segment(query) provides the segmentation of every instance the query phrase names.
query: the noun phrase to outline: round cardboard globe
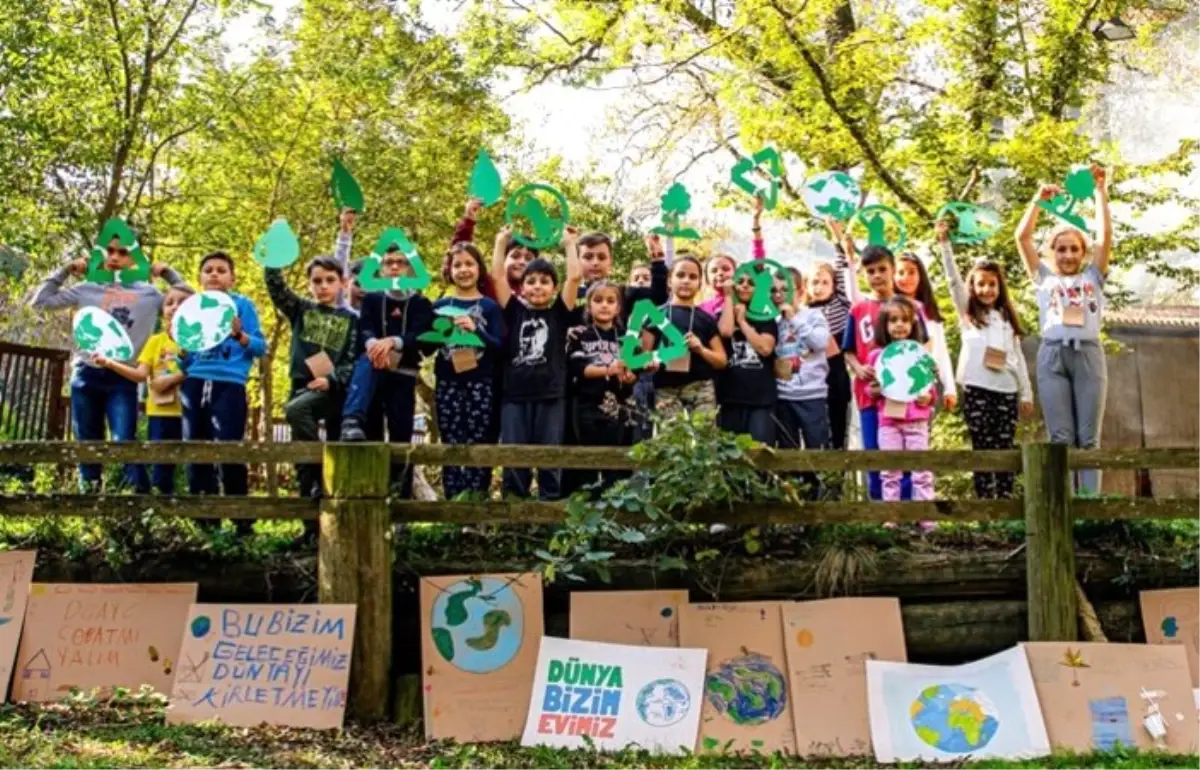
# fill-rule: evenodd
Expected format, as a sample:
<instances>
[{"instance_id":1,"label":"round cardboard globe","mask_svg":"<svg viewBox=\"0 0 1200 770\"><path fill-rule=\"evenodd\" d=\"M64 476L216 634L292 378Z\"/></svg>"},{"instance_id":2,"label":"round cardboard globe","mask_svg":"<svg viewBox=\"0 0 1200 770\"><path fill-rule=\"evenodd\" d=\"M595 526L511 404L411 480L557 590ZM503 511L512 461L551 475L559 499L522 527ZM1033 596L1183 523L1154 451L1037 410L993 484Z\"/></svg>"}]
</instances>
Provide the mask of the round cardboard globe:
<instances>
[{"instance_id":1,"label":"round cardboard globe","mask_svg":"<svg viewBox=\"0 0 1200 770\"><path fill-rule=\"evenodd\" d=\"M72 325L73 339L81 352L98 354L113 360L124 361L132 358L135 353L132 342L123 326L107 312L97 307L84 307L74 314Z\"/></svg>"},{"instance_id":2,"label":"round cardboard globe","mask_svg":"<svg viewBox=\"0 0 1200 770\"><path fill-rule=\"evenodd\" d=\"M815 216L823 217L828 216L840 221L846 221L852 216L858 207L861 191L858 185L849 174L839 171L831 171L817 174L805 180L801 193L804 203Z\"/></svg>"},{"instance_id":3,"label":"round cardboard globe","mask_svg":"<svg viewBox=\"0 0 1200 770\"><path fill-rule=\"evenodd\" d=\"M171 335L182 350L194 353L203 352L219 345L230 336L234 320L237 315L236 307L231 297L226 293L217 291L205 291L190 297L182 303L176 312L172 322Z\"/></svg>"},{"instance_id":4,"label":"round cardboard globe","mask_svg":"<svg viewBox=\"0 0 1200 770\"><path fill-rule=\"evenodd\" d=\"M894 401L906 403L912 402L927 392L936 380L936 367L932 357L922 344L911 340L901 340L888 345L880 356L877 369L882 395L886 398Z\"/></svg>"}]
</instances>

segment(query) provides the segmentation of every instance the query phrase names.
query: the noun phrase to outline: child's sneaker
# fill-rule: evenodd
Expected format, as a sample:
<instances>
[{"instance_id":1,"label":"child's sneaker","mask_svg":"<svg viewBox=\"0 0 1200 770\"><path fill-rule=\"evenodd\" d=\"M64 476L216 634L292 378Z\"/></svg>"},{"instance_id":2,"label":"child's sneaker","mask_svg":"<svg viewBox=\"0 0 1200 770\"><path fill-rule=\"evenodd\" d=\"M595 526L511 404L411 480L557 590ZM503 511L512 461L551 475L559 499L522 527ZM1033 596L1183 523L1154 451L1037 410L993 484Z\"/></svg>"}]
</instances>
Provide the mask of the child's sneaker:
<instances>
[{"instance_id":1,"label":"child's sneaker","mask_svg":"<svg viewBox=\"0 0 1200 770\"><path fill-rule=\"evenodd\" d=\"M356 418L346 418L341 427L340 440L346 442L359 442L366 441L366 436L362 427Z\"/></svg>"}]
</instances>

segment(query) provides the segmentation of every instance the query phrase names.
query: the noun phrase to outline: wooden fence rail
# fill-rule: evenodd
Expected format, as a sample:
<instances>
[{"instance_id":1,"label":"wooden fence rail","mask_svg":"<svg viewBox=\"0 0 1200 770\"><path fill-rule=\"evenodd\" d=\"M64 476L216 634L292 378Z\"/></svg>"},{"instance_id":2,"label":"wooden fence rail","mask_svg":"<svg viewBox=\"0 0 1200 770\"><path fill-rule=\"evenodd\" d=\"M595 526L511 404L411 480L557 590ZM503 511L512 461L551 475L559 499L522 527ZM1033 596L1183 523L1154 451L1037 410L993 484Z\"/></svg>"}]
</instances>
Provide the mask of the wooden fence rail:
<instances>
[{"instance_id":1,"label":"wooden fence rail","mask_svg":"<svg viewBox=\"0 0 1200 770\"><path fill-rule=\"evenodd\" d=\"M390 464L589 468L637 468L627 449L594 447L399 445L376 444L124 442L0 442L0 464L105 462L170 463L203 462L323 462L326 496L319 502L298 498L101 495L0 495L0 516L123 516L153 510L164 515L201 519L319 519L318 581L320 602L355 603L358 609L349 702L350 712L363 719L381 719L388 713L392 651L391 541L394 521L414 522L552 524L563 520L562 504L532 501L426 502L388 498ZM1069 450L1062 445L1028 444L1011 451L850 452L758 451L750 456L756 466L781 472L882 470L1011 471L1023 474L1024 497L1018 500L953 500L880 504L854 501L789 504L776 502L704 507L688 513L690 519L734 524L1024 520L1026 527L1027 599L1030 640L1076 641L1078 634L1072 525L1075 519L1195 518L1200 501L1193 499L1072 499L1068 471L1081 468L1120 469L1199 469L1200 451L1195 448L1140 450Z\"/></svg>"}]
</instances>

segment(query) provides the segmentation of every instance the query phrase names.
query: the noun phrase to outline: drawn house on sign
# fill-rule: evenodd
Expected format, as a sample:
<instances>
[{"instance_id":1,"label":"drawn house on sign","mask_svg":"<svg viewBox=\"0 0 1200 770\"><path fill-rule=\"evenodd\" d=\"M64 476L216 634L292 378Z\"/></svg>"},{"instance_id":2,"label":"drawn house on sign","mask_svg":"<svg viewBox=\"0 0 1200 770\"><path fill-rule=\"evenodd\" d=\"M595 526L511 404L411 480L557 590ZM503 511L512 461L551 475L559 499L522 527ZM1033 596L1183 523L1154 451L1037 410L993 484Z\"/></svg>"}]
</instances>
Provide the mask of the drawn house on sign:
<instances>
[{"instance_id":1,"label":"drawn house on sign","mask_svg":"<svg viewBox=\"0 0 1200 770\"><path fill-rule=\"evenodd\" d=\"M21 675L23 679L49 679L51 670L50 662L46 654L44 649L39 649L37 653L27 661L22 668Z\"/></svg>"}]
</instances>

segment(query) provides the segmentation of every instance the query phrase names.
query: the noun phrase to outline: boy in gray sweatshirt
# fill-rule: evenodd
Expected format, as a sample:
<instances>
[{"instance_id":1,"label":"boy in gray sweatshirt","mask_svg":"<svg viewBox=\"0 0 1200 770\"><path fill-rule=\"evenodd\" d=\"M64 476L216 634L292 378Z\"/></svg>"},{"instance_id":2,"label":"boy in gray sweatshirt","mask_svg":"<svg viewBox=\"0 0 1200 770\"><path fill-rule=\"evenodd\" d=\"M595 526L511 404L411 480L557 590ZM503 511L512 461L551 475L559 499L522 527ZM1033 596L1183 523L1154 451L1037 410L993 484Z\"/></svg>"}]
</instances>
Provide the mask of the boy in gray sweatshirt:
<instances>
[{"instance_id":1,"label":"boy in gray sweatshirt","mask_svg":"<svg viewBox=\"0 0 1200 770\"><path fill-rule=\"evenodd\" d=\"M49 310L97 307L107 312L123 326L133 344L133 351L127 363L134 365L141 350L157 325L164 294L151 283L140 281L128 285L84 282L63 288L69 276L83 276L87 270L88 259L74 259L55 271L37 287L30 302L32 308ZM114 371L92 365L89 354L80 351L72 341L73 359L73 375L71 381L71 412L74 435L79 440L105 440L106 421L111 441L130 441L136 438L138 396L136 384ZM131 266L134 262L129 252L115 237L106 249L105 268L114 272ZM140 493L149 493L149 481L144 466L126 464L125 481ZM81 486L85 492L100 490L101 466L94 464L80 465ZM153 264L151 275L163 279L173 286L188 285L177 272L163 264Z\"/></svg>"}]
</instances>

